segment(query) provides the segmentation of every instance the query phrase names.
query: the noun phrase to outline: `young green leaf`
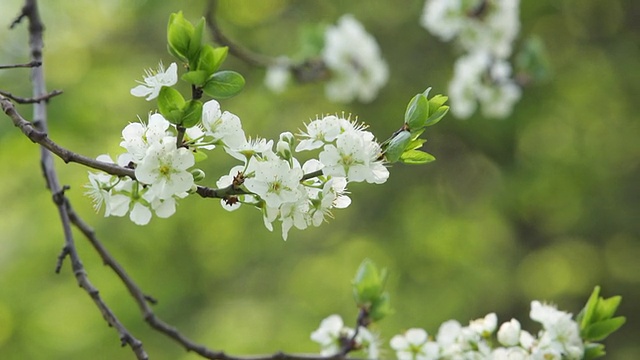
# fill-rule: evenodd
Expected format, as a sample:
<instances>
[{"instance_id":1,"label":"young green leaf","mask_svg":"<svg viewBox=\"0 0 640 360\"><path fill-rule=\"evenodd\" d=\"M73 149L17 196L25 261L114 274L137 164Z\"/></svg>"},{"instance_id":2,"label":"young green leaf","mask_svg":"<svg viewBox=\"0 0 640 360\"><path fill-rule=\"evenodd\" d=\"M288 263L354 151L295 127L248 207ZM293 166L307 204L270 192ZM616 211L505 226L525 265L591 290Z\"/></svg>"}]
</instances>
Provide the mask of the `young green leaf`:
<instances>
[{"instance_id":1,"label":"young green leaf","mask_svg":"<svg viewBox=\"0 0 640 360\"><path fill-rule=\"evenodd\" d=\"M418 129L424 127L424 124L429 114L429 102L423 94L418 94L414 96L408 105L405 114L405 124L411 129Z\"/></svg>"},{"instance_id":2,"label":"young green leaf","mask_svg":"<svg viewBox=\"0 0 640 360\"><path fill-rule=\"evenodd\" d=\"M202 40L205 24L205 19L201 18L196 24L193 28L193 32L189 42L188 51L188 55L189 63L195 65L197 61L199 52L200 52L202 44Z\"/></svg>"},{"instance_id":3,"label":"young green leaf","mask_svg":"<svg viewBox=\"0 0 640 360\"><path fill-rule=\"evenodd\" d=\"M365 259L358 268L356 275L352 283L353 287L354 295L356 302L359 306L371 305L380 296L385 284L387 274L385 269L379 271L373 262L369 259Z\"/></svg>"},{"instance_id":4,"label":"young green leaf","mask_svg":"<svg viewBox=\"0 0 640 360\"><path fill-rule=\"evenodd\" d=\"M180 124L182 116L182 110L185 105L185 101L181 94L176 90L170 87L163 86L160 91L157 100L158 108L161 114L169 121L175 124Z\"/></svg>"},{"instance_id":5,"label":"young green leaf","mask_svg":"<svg viewBox=\"0 0 640 360\"><path fill-rule=\"evenodd\" d=\"M178 58L182 61L188 61L190 52L190 44L194 31L193 25L185 19L181 11L180 12L171 14L168 23L167 34L168 48L170 53Z\"/></svg>"},{"instance_id":6,"label":"young green leaf","mask_svg":"<svg viewBox=\"0 0 640 360\"><path fill-rule=\"evenodd\" d=\"M411 133L407 130L403 130L395 135L386 145L386 147L384 151L384 155L387 162L392 163L397 162L411 141Z\"/></svg>"},{"instance_id":7,"label":"young green leaf","mask_svg":"<svg viewBox=\"0 0 640 360\"><path fill-rule=\"evenodd\" d=\"M205 83L207 79L210 75L205 71L197 70L193 70L195 71L190 71L186 73L181 76L181 79L189 84L201 87Z\"/></svg>"},{"instance_id":8,"label":"young green leaf","mask_svg":"<svg viewBox=\"0 0 640 360\"><path fill-rule=\"evenodd\" d=\"M590 341L599 341L604 339L617 330L626 322L626 317L616 317L610 319L597 322L590 325L581 333L583 339Z\"/></svg>"},{"instance_id":9,"label":"young green leaf","mask_svg":"<svg viewBox=\"0 0 640 360\"><path fill-rule=\"evenodd\" d=\"M434 156L428 153L418 150L407 150L400 156L400 161L406 164L422 164L430 162L435 160Z\"/></svg>"},{"instance_id":10,"label":"young green leaf","mask_svg":"<svg viewBox=\"0 0 640 360\"><path fill-rule=\"evenodd\" d=\"M223 99L231 97L237 94L243 89L245 82L244 78L239 73L232 71L221 71L214 74L204 85L203 89L206 94L217 99Z\"/></svg>"},{"instance_id":11,"label":"young green leaf","mask_svg":"<svg viewBox=\"0 0 640 360\"><path fill-rule=\"evenodd\" d=\"M195 100L191 100L187 102L182 110L182 117L181 121L183 122L180 124L186 128L189 128L194 126L200 122L202 115L202 109L203 105L201 101Z\"/></svg>"}]
</instances>

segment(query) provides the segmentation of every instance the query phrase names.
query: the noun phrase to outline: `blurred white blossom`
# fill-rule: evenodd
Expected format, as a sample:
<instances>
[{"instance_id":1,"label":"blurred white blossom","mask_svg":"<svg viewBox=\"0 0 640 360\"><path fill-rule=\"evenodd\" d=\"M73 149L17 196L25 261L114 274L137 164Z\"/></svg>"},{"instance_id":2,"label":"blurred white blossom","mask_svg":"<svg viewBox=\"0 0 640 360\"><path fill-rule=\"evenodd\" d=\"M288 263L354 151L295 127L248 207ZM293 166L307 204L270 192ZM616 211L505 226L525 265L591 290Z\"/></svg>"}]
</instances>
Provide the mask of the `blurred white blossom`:
<instances>
[{"instance_id":1,"label":"blurred white blossom","mask_svg":"<svg viewBox=\"0 0 640 360\"><path fill-rule=\"evenodd\" d=\"M341 16L336 26L330 26L325 33L325 43L322 52L322 58L326 66L331 72L331 78L325 88L326 95L330 100L338 102L350 102L356 99L362 102L370 102L375 98L380 88L385 85L388 79L388 67L382 56L377 42L352 15Z\"/></svg>"}]
</instances>

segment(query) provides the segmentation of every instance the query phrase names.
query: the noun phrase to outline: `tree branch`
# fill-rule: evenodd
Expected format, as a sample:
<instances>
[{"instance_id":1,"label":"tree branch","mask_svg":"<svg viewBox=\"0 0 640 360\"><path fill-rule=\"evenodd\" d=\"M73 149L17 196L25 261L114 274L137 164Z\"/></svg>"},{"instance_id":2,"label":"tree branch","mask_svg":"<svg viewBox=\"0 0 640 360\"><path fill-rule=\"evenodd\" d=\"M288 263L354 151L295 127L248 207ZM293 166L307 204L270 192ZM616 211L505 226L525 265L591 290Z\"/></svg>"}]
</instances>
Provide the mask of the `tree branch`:
<instances>
[{"instance_id":1,"label":"tree branch","mask_svg":"<svg viewBox=\"0 0 640 360\"><path fill-rule=\"evenodd\" d=\"M131 335L131 334L117 318L100 296L98 290L90 281L75 247L67 205L68 201L64 194L65 188L60 186L51 153L45 147L41 147L41 164L46 183L53 196L53 200L58 210L62 225L65 241L62 251L57 260L56 270L59 271L65 258L69 257L74 275L78 284L91 298L109 325L115 328L118 332L122 346L129 345L139 360L149 359L140 341ZM20 15L12 25L12 27L25 17L29 19L29 39L32 61L42 63L42 50L43 46L42 33L44 29L39 14L36 0L26 0L25 4ZM46 139L47 127L47 118L46 103L37 101L34 105L34 118L38 119L37 130L30 126L33 132ZM44 79L43 66L32 67L33 98L39 98L47 94ZM9 101L2 97L2 107L6 114L12 113L17 114ZM23 132L28 129L24 126Z\"/></svg>"},{"instance_id":2,"label":"tree branch","mask_svg":"<svg viewBox=\"0 0 640 360\"><path fill-rule=\"evenodd\" d=\"M47 101L51 98L58 95L64 93L60 90L55 90L43 96L38 97L26 98L16 96L8 92L0 90L0 95L7 97L20 104L29 104L36 103L42 101Z\"/></svg>"},{"instance_id":3,"label":"tree branch","mask_svg":"<svg viewBox=\"0 0 640 360\"><path fill-rule=\"evenodd\" d=\"M24 68L28 68L37 67L42 65L42 63L38 61L30 61L32 62L21 64L20 64L0 65L0 69L5 69Z\"/></svg>"},{"instance_id":4,"label":"tree branch","mask_svg":"<svg viewBox=\"0 0 640 360\"><path fill-rule=\"evenodd\" d=\"M267 68L278 64L279 62L277 58L259 54L249 50L234 42L225 35L218 24L217 17L218 0L208 0L205 16L206 23L215 42L221 45L229 47L229 53L244 61L249 65L260 68ZM300 83L304 83L327 80L330 76L330 72L327 68L323 60L319 58L310 58L296 64L289 64L288 69L296 80Z\"/></svg>"}]
</instances>

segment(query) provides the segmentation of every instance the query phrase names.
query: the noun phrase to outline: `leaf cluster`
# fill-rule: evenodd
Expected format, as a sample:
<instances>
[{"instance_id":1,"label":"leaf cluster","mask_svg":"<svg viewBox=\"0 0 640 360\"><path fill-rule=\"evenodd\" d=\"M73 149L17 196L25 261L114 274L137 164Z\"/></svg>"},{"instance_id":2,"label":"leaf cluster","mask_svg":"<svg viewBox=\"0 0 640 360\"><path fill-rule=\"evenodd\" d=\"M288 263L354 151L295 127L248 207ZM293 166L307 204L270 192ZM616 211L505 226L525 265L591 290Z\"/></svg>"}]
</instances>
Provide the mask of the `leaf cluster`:
<instances>
[{"instance_id":1,"label":"leaf cluster","mask_svg":"<svg viewBox=\"0 0 640 360\"><path fill-rule=\"evenodd\" d=\"M382 143L382 147L385 159L388 163L393 163L398 161L409 164L423 164L435 160L434 156L424 151L418 150L426 141L426 139L419 139L420 135L425 131L426 127L434 125L440 121L448 112L450 106L444 105L449 97L439 94L428 100L428 96L431 88L425 89L425 91L414 96L409 103L405 112L404 121L402 128L395 132L391 138Z\"/></svg>"}]
</instances>

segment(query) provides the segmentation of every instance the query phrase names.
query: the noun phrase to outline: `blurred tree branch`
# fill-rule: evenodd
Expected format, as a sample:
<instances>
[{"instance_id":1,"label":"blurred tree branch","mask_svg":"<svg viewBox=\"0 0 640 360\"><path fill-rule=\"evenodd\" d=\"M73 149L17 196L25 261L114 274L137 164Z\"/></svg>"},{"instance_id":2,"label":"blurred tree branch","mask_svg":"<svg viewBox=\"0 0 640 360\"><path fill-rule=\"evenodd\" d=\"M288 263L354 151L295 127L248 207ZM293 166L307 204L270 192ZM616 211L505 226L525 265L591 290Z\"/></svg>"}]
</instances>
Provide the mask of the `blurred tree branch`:
<instances>
[{"instance_id":1,"label":"blurred tree branch","mask_svg":"<svg viewBox=\"0 0 640 360\"><path fill-rule=\"evenodd\" d=\"M254 52L231 40L222 30L217 19L218 11L218 0L209 0L205 12L205 17L206 23L215 42L223 46L227 46L230 54L252 66L259 68L268 68L272 66L285 66L293 76L299 83L305 83L325 80L329 78L330 74L323 60L319 58L310 58L298 63L281 64L279 59Z\"/></svg>"}]
</instances>

